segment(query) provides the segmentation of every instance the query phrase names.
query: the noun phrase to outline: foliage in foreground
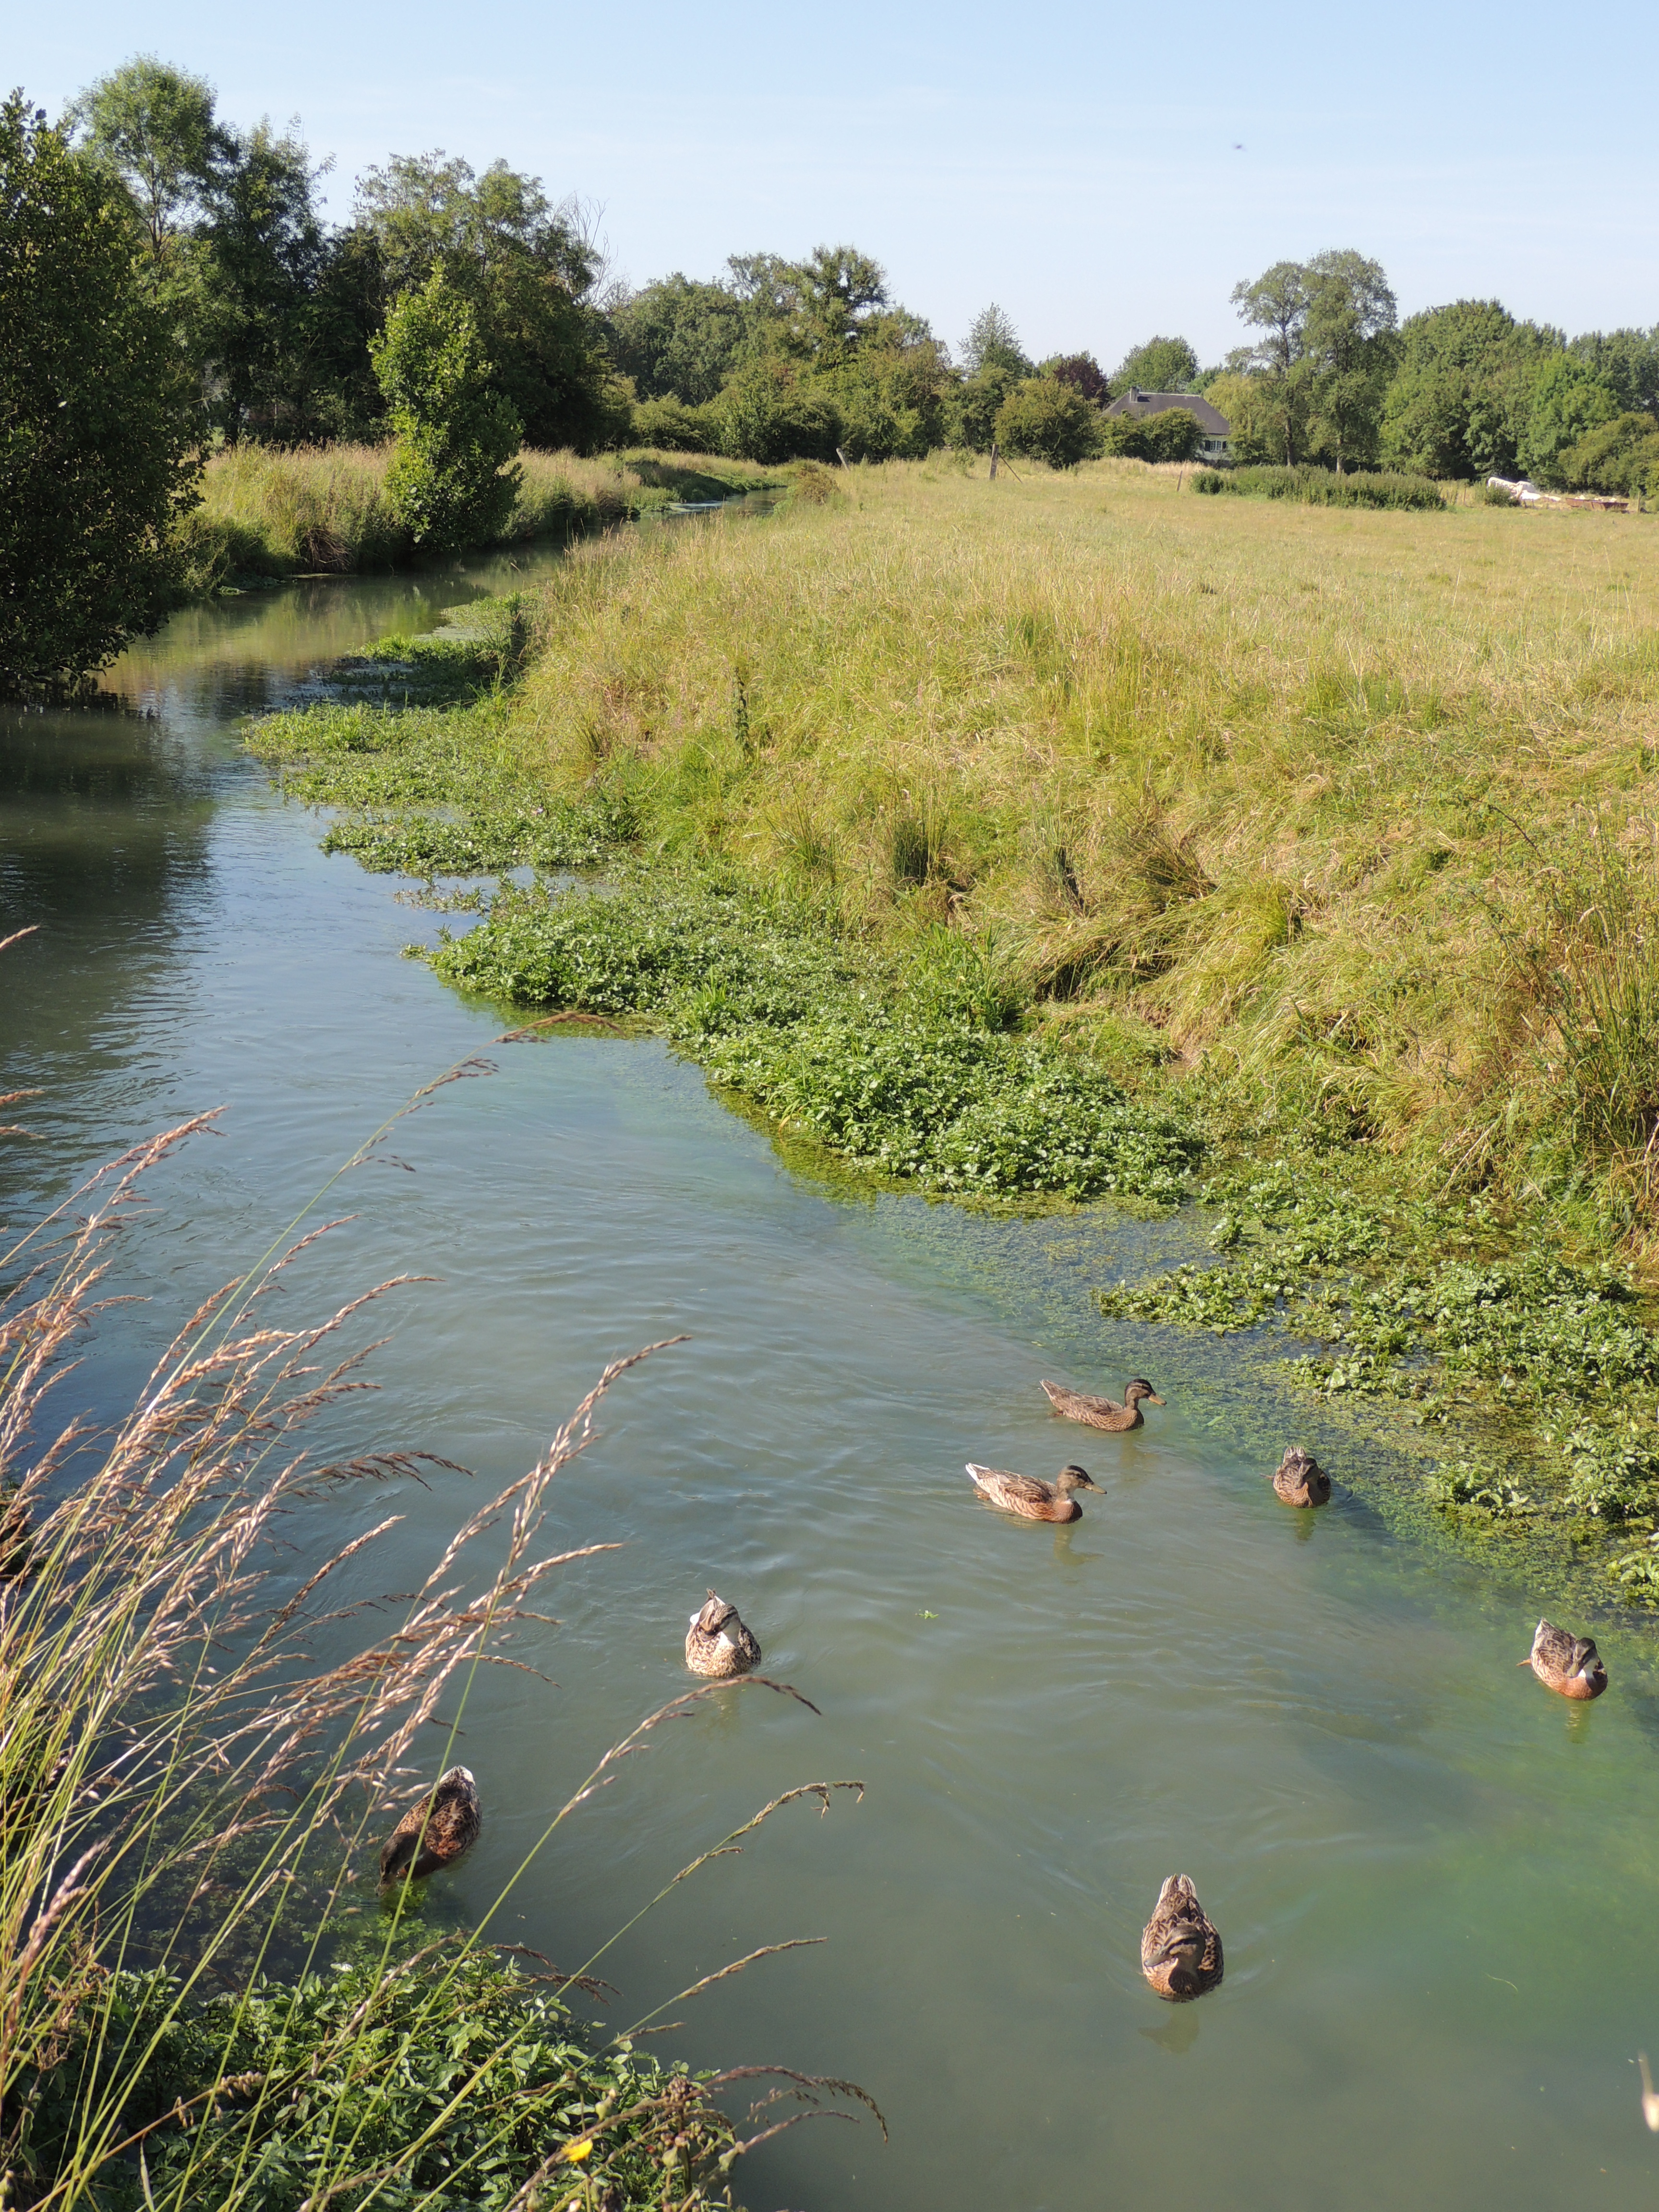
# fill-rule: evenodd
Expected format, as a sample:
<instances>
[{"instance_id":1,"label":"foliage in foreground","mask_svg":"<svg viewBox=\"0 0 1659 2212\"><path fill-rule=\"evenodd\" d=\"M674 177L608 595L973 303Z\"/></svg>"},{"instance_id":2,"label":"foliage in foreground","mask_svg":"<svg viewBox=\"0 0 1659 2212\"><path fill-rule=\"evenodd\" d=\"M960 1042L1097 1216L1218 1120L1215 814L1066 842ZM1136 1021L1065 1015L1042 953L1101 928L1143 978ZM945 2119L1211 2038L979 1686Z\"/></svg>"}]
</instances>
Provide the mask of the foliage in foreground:
<instances>
[{"instance_id":1,"label":"foliage in foreground","mask_svg":"<svg viewBox=\"0 0 1659 2212\"><path fill-rule=\"evenodd\" d=\"M106 179L71 155L61 135L15 94L0 106L0 695L36 692L81 678L112 659L129 636L154 628L172 602L176 586L175 522L192 501L198 469L167 321L133 265L125 212Z\"/></svg>"},{"instance_id":2,"label":"foliage in foreground","mask_svg":"<svg viewBox=\"0 0 1659 2212\"><path fill-rule=\"evenodd\" d=\"M105 2164L93 2185L107 2212L216 2212L233 2203L257 2204L262 2212L299 2212L325 2193L337 2205L505 2212L539 2176L552 2203L571 2191L620 2207L729 2202L724 2184L738 2139L700 2081L622 2045L599 2048L550 1992L514 1965L452 1938L421 1946L390 1971L372 1950L290 1984L262 1977L244 1992L191 2002L166 1970L116 1973L64 2030L52 2059L25 2089L16 2158L37 2201L75 2161L74 2142L83 2112L118 2094L130 2149Z\"/></svg>"},{"instance_id":3,"label":"foliage in foreground","mask_svg":"<svg viewBox=\"0 0 1659 2212\"><path fill-rule=\"evenodd\" d=\"M1435 510L1443 508L1446 501L1439 487L1431 480L1383 471L1357 471L1340 476L1323 467L1299 465L1296 466L1249 466L1226 471L1206 470L1194 477L1194 489L1204 495L1224 494L1294 501L1318 506L1365 507L1381 509Z\"/></svg>"}]
</instances>

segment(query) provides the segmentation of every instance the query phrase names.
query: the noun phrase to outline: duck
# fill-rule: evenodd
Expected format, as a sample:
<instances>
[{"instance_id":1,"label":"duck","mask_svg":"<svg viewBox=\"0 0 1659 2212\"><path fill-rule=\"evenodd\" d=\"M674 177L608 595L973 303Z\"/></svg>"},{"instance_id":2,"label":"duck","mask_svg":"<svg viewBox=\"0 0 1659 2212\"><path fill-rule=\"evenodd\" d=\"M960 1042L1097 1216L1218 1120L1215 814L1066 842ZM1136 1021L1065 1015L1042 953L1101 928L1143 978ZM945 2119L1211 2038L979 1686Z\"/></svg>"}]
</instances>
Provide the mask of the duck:
<instances>
[{"instance_id":1,"label":"duck","mask_svg":"<svg viewBox=\"0 0 1659 2212\"><path fill-rule=\"evenodd\" d=\"M1331 1481L1310 1453L1297 1445L1289 1446L1271 1480L1277 1496L1284 1504L1298 1508L1315 1507L1326 1504L1331 1497Z\"/></svg>"},{"instance_id":2,"label":"duck","mask_svg":"<svg viewBox=\"0 0 1659 2212\"><path fill-rule=\"evenodd\" d=\"M762 1661L761 1648L732 1606L710 1589L705 1605L691 1617L685 1643L685 1662L692 1672L714 1678L729 1678L747 1673Z\"/></svg>"},{"instance_id":3,"label":"duck","mask_svg":"<svg viewBox=\"0 0 1659 2212\"><path fill-rule=\"evenodd\" d=\"M1158 1995L1174 2002L1194 1999L1219 1984L1224 1974L1223 1948L1219 1934L1205 1913L1188 1876L1178 1873L1164 1880L1155 1909L1141 1936L1141 1966L1144 1976Z\"/></svg>"},{"instance_id":4,"label":"duck","mask_svg":"<svg viewBox=\"0 0 1659 2212\"><path fill-rule=\"evenodd\" d=\"M1041 1384L1054 1411L1066 1418L1109 1432L1124 1432L1143 1426L1142 1402L1161 1407L1165 1403L1144 1377L1133 1378L1127 1385L1123 1402L1081 1394L1045 1378Z\"/></svg>"},{"instance_id":5,"label":"duck","mask_svg":"<svg viewBox=\"0 0 1659 2212\"><path fill-rule=\"evenodd\" d=\"M1538 1680L1550 1689L1575 1701L1596 1698L1607 1686L1607 1674L1593 1638L1576 1638L1542 1618L1536 1626L1530 1653L1519 1665L1529 1665Z\"/></svg>"},{"instance_id":6,"label":"duck","mask_svg":"<svg viewBox=\"0 0 1659 2212\"><path fill-rule=\"evenodd\" d=\"M383 1887L399 1880L420 1880L459 1862L476 1840L483 1825L479 1796L473 1772L463 1765L447 1769L428 1796L407 1810L381 1850L380 1864Z\"/></svg>"},{"instance_id":7,"label":"duck","mask_svg":"<svg viewBox=\"0 0 1659 2212\"><path fill-rule=\"evenodd\" d=\"M1049 1522L1071 1522L1081 1518L1081 1505L1069 1493L1081 1487L1105 1493L1084 1468L1073 1463L1065 1466L1052 1483L1012 1472L996 1470L968 1462L965 1471L981 1494L996 1507L1021 1516Z\"/></svg>"}]
</instances>

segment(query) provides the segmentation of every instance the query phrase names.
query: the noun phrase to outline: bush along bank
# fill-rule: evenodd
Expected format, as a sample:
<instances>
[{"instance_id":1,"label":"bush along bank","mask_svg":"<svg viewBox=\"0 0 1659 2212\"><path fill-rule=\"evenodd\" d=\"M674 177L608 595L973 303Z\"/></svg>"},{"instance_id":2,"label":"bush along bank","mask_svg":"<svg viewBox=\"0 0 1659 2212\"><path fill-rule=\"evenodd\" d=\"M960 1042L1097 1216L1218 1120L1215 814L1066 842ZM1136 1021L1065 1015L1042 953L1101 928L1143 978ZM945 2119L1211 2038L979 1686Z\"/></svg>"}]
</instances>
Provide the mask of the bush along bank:
<instances>
[{"instance_id":1,"label":"bush along bank","mask_svg":"<svg viewBox=\"0 0 1659 2212\"><path fill-rule=\"evenodd\" d=\"M1429 478L1384 471L1352 471L1342 474L1316 465L1248 465L1231 470L1202 470L1194 479L1198 493L1291 500L1311 505L1429 511L1445 507L1446 502L1440 487Z\"/></svg>"}]
</instances>

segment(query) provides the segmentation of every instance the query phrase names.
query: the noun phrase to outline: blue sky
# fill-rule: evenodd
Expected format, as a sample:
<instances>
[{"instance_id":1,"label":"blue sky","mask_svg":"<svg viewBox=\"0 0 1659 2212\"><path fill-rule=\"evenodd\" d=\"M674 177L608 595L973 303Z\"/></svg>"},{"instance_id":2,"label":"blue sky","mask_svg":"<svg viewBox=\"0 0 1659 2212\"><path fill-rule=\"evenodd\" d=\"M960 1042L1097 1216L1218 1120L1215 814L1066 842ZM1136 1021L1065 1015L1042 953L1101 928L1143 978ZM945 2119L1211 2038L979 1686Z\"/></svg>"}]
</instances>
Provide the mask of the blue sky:
<instances>
[{"instance_id":1,"label":"blue sky","mask_svg":"<svg viewBox=\"0 0 1659 2212\"><path fill-rule=\"evenodd\" d=\"M481 166L498 155L599 205L615 264L637 283L672 269L713 276L728 252L852 241L887 265L896 295L953 343L989 299L1009 310L1031 353L1088 348L1109 366L1152 333L1184 333L1207 361L1238 341L1228 291L1276 259L1352 246L1384 263L1405 313L1455 296L1498 296L1513 312L1578 329L1659 322L1659 242L1651 103L1659 52L1659 7L1618 0L1579 20L1558 7L1402 0L1392 8L1080 5L921 7L912 0L785 9L734 0L605 9L526 0L384 5L295 0L278 10L185 0L13 0L0 73L53 112L92 77L144 50L210 78L229 118L299 118L314 151L335 155L329 204L343 216L356 174L388 154L442 147Z\"/></svg>"}]
</instances>

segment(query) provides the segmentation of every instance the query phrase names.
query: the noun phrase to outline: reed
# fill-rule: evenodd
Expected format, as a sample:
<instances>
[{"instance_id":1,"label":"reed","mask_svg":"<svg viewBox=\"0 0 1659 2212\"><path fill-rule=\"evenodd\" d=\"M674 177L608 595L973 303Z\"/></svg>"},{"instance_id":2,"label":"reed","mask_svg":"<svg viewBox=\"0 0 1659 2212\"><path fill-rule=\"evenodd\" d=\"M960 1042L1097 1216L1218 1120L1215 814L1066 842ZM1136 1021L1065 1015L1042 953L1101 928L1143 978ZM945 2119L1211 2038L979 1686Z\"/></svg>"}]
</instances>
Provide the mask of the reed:
<instances>
[{"instance_id":1,"label":"reed","mask_svg":"<svg viewBox=\"0 0 1659 2212\"><path fill-rule=\"evenodd\" d=\"M270 1293L325 1230L296 1228L253 1269L203 1303L156 1366L137 1405L106 1435L52 1412L76 1346L101 1309L118 1236L148 1176L213 1117L189 1121L123 1155L0 1256L0 1479L7 1502L0 1576L0 2147L11 2203L144 2205L152 2212L319 2211L325 2203L514 2208L567 2201L556 2178L580 2185L572 2203L687 2206L726 2202L734 2160L788 2119L841 2107L853 2087L762 2067L696 2081L578 2029L553 1992L587 1973L528 1975L489 1936L511 1883L470 1935L428 1942L401 1905L342 1948L367 1834L430 1780L421 1744L441 1706L453 1739L480 1669L514 1663L501 1648L555 1571L611 1547L545 1547L550 1490L588 1439L599 1398L647 1352L614 1363L527 1474L463 1516L410 1595L368 1604L336 1596L347 1566L359 1578L399 1516L313 1559L295 1587L269 1564L344 1489L461 1473L429 1455L396 1451L320 1460L305 1448L307 1424L366 1382L354 1333L408 1277L377 1285L307 1328L278 1323ZM538 1850L653 1729L704 1693L695 1691L648 1716L549 1813ZM710 2100L716 2090L773 2075L747 2140ZM404 1111L487 1068L474 1060L424 1089ZM347 1167L378 1153L391 1123Z\"/></svg>"}]
</instances>

